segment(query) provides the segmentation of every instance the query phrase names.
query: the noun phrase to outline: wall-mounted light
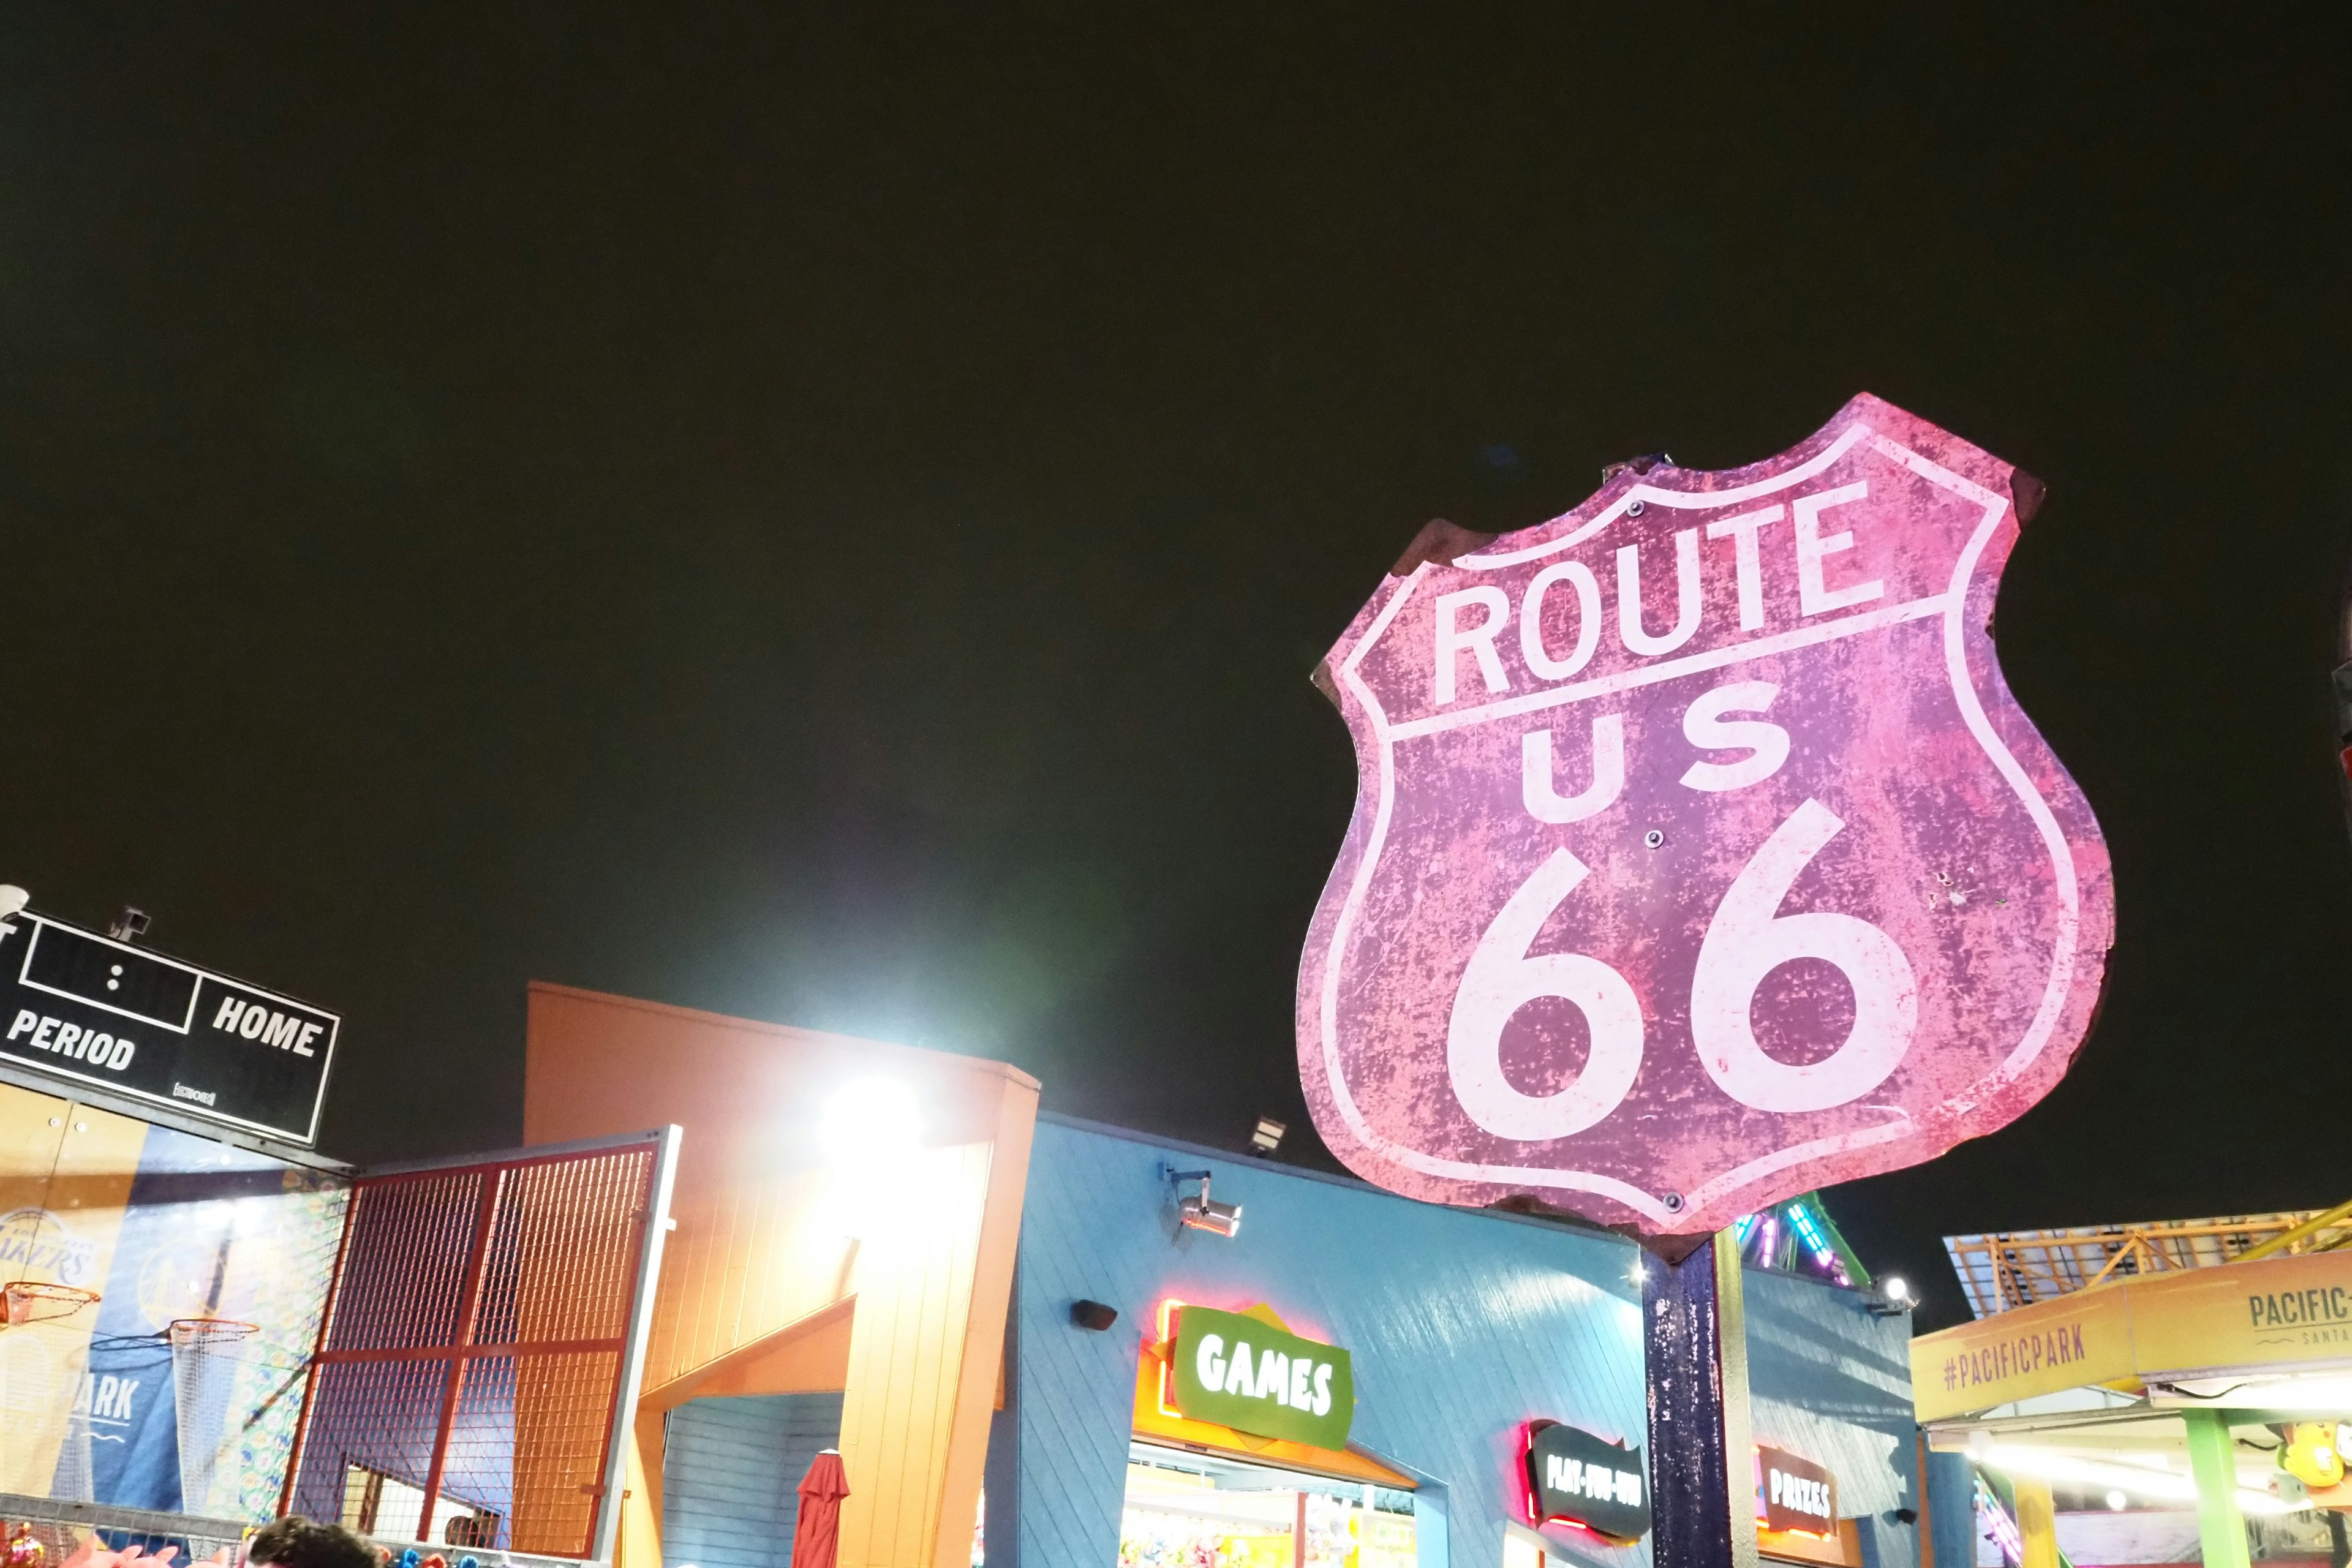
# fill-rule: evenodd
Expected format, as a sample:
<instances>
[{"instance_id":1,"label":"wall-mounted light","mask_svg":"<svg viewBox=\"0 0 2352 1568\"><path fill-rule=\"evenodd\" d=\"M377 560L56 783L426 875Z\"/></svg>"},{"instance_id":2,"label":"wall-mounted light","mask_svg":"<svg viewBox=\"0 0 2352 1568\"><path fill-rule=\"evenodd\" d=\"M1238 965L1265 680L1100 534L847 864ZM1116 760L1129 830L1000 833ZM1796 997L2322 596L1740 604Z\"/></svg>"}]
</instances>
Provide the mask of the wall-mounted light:
<instances>
[{"instance_id":1,"label":"wall-mounted light","mask_svg":"<svg viewBox=\"0 0 2352 1568\"><path fill-rule=\"evenodd\" d=\"M835 1090L824 1108L819 1141L828 1161L837 1166L871 1164L907 1153L918 1146L921 1133L920 1117L914 1095L905 1083L886 1077L856 1079Z\"/></svg>"},{"instance_id":2,"label":"wall-mounted light","mask_svg":"<svg viewBox=\"0 0 2352 1568\"><path fill-rule=\"evenodd\" d=\"M1253 1149L1261 1155L1272 1155L1278 1148L1286 1131L1286 1123L1262 1116L1257 1119L1251 1141Z\"/></svg>"},{"instance_id":3,"label":"wall-mounted light","mask_svg":"<svg viewBox=\"0 0 2352 1568\"><path fill-rule=\"evenodd\" d=\"M1214 1201L1210 1194L1212 1173L1207 1170L1179 1172L1163 1168L1171 1184L1179 1186L1194 1180L1200 1183L1199 1193L1180 1196L1179 1215L1182 1226L1227 1237L1236 1235L1241 1226L1243 1205Z\"/></svg>"},{"instance_id":4,"label":"wall-mounted light","mask_svg":"<svg viewBox=\"0 0 2352 1568\"><path fill-rule=\"evenodd\" d=\"M832 1227L844 1237L863 1240L879 1236L894 1215L914 1207L918 1164L924 1130L919 1104L911 1087L897 1079L876 1077L854 1079L837 1088L822 1105L816 1139L828 1168L826 1203Z\"/></svg>"},{"instance_id":5,"label":"wall-mounted light","mask_svg":"<svg viewBox=\"0 0 2352 1568\"><path fill-rule=\"evenodd\" d=\"M1882 1281L1878 1290L1863 1292L1865 1308L1874 1316L1883 1317L1899 1316L1910 1312L1916 1304L1908 1283L1898 1276L1889 1276Z\"/></svg>"},{"instance_id":6,"label":"wall-mounted light","mask_svg":"<svg viewBox=\"0 0 2352 1568\"><path fill-rule=\"evenodd\" d=\"M1072 1301L1069 1310L1070 1319L1075 1326L1093 1331L1106 1331L1115 1324L1119 1314L1116 1309L1097 1301L1084 1299Z\"/></svg>"}]
</instances>

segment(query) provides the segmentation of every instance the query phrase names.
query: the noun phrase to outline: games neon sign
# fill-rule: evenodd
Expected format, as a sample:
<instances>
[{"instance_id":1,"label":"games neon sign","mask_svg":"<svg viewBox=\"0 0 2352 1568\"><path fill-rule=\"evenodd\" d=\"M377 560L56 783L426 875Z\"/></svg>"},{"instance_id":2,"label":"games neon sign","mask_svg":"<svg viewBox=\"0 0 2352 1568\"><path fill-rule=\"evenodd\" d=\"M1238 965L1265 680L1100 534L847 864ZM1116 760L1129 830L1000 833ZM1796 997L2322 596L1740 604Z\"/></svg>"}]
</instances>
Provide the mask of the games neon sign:
<instances>
[{"instance_id":1,"label":"games neon sign","mask_svg":"<svg viewBox=\"0 0 2352 1568\"><path fill-rule=\"evenodd\" d=\"M1351 1360L1348 1351L1292 1333L1265 1313L1235 1313L1171 1300L1162 1302L1158 1314L1162 1360L1159 1398L1162 1414L1222 1425L1238 1431L1330 1449L1345 1447L1354 1406Z\"/></svg>"}]
</instances>

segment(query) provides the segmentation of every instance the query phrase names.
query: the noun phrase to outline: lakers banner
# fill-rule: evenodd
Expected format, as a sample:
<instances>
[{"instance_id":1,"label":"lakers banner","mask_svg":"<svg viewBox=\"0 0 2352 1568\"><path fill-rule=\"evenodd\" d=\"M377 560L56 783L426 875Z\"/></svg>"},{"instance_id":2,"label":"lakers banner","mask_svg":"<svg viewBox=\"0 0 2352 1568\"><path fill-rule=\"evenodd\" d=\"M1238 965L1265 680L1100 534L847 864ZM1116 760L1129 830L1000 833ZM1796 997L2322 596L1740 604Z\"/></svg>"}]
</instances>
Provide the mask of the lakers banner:
<instances>
[{"instance_id":1,"label":"lakers banner","mask_svg":"<svg viewBox=\"0 0 2352 1568\"><path fill-rule=\"evenodd\" d=\"M266 1156L0 1083L0 1273L10 1300L0 1333L0 1491L215 1516L265 1518L275 1510L341 1224L341 1185Z\"/></svg>"}]
</instances>

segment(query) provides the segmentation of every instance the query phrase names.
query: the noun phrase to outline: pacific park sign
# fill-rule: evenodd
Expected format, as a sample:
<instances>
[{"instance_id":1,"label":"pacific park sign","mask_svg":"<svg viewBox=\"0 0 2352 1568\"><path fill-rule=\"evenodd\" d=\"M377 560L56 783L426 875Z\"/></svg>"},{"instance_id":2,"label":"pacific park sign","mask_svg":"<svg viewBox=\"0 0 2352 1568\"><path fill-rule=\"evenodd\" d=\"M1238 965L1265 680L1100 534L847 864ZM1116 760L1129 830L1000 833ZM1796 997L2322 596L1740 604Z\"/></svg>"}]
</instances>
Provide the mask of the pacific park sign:
<instances>
[{"instance_id":1,"label":"pacific park sign","mask_svg":"<svg viewBox=\"0 0 2352 1568\"><path fill-rule=\"evenodd\" d=\"M1297 999L1301 1074L1319 1133L1358 1174L1411 1196L1473 1205L1520 1195L1654 1235L1702 1233L1807 1189L1916 1163L2010 1121L2056 1083L2089 1026L2114 926L2108 857L2088 804L2006 689L1990 632L2000 573L2040 486L1969 444L1865 394L1796 449L1743 469L1628 468L1574 511L1392 578L1360 613L1318 672L1352 731L1360 773L1354 816L1310 930Z\"/></svg>"}]
</instances>

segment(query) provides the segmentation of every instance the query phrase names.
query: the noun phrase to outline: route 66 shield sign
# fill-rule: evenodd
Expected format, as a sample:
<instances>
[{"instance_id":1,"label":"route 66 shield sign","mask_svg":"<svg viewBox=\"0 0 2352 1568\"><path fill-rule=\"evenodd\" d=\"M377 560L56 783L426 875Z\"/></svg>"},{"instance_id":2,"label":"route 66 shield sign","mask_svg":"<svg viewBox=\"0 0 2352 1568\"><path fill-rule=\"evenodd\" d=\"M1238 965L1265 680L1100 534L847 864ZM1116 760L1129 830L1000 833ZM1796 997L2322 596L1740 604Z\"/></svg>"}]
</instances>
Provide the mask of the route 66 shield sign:
<instances>
[{"instance_id":1,"label":"route 66 shield sign","mask_svg":"<svg viewBox=\"0 0 2352 1568\"><path fill-rule=\"evenodd\" d=\"M1917 1163L2012 1121L2062 1077L2092 1017L2114 925L2109 860L2089 805L2008 692L1989 631L1997 586L2033 481L1943 431L1865 394L1796 449L1746 469L1621 472L1579 510L1385 584L1318 672L1350 726L1360 771L1355 816L1311 926L1297 998L1301 1073L1318 1132L1358 1174L1409 1196L1474 1206L1519 1195L1651 1235L1699 1234L1806 1189Z\"/></svg>"}]
</instances>

